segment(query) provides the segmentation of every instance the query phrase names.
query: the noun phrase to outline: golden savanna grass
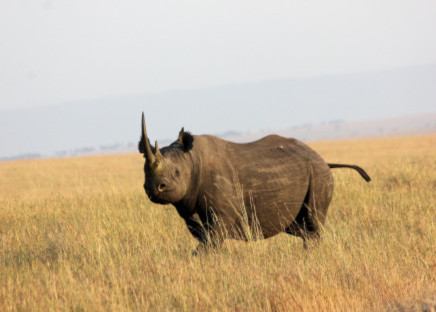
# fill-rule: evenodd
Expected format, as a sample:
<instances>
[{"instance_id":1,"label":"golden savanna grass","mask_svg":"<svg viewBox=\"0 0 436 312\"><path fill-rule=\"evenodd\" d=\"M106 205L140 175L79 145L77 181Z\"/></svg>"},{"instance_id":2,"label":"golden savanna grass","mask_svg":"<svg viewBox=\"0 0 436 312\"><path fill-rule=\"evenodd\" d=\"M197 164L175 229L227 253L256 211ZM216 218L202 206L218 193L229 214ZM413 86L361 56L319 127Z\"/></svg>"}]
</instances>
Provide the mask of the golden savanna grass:
<instances>
[{"instance_id":1,"label":"golden savanna grass","mask_svg":"<svg viewBox=\"0 0 436 312\"><path fill-rule=\"evenodd\" d=\"M347 169L334 169L335 193L319 245L304 250L301 239L282 234L270 239L246 243L229 239L221 249L196 257L190 256L196 244L173 207L150 204L143 190L143 159L139 154L129 155L0 162L0 310L59 311L139 310L292 311L350 311L421 310L434 311L436 302L436 135L411 137L347 141L320 142L309 144L329 162L358 164L367 170L373 180L369 185L354 171Z\"/></svg>"}]
</instances>

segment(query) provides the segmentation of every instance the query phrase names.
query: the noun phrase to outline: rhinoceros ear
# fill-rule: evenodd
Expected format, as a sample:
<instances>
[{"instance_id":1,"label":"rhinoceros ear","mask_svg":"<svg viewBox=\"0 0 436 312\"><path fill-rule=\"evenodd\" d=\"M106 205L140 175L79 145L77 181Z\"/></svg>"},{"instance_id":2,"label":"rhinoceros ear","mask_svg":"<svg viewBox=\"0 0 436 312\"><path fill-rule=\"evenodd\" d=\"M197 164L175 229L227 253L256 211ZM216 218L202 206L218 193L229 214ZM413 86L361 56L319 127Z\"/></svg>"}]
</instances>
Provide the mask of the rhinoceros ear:
<instances>
[{"instance_id":1,"label":"rhinoceros ear","mask_svg":"<svg viewBox=\"0 0 436 312\"><path fill-rule=\"evenodd\" d=\"M184 128L183 127L179 133L178 143L182 146L185 152L186 152L192 149L193 145L194 137L190 134L192 133L186 132L184 130Z\"/></svg>"}]
</instances>

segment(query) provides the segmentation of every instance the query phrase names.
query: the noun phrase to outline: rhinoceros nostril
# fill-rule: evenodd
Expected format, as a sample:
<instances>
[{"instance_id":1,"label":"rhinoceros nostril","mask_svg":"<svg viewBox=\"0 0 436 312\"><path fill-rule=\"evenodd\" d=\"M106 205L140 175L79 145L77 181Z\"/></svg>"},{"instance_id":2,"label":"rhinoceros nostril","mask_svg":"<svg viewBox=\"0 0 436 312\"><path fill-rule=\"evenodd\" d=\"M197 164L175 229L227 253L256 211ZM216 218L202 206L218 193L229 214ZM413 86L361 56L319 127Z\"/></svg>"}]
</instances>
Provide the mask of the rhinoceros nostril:
<instances>
[{"instance_id":1,"label":"rhinoceros nostril","mask_svg":"<svg viewBox=\"0 0 436 312\"><path fill-rule=\"evenodd\" d=\"M158 192L163 192L166 188L166 184L162 184L164 183L160 184L159 184L158 188Z\"/></svg>"}]
</instances>

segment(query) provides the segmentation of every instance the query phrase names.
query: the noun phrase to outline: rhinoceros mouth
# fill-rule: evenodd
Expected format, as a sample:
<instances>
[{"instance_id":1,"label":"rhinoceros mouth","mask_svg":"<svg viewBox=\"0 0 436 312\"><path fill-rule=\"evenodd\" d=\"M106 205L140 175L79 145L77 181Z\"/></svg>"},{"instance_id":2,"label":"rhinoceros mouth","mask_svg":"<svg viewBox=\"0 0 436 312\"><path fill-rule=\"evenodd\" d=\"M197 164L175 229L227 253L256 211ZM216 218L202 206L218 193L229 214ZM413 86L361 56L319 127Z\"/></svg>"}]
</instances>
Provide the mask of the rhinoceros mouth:
<instances>
[{"instance_id":1,"label":"rhinoceros mouth","mask_svg":"<svg viewBox=\"0 0 436 312\"><path fill-rule=\"evenodd\" d=\"M149 199L154 203L163 204L163 205L170 204L171 202L164 200L153 195L149 195Z\"/></svg>"}]
</instances>

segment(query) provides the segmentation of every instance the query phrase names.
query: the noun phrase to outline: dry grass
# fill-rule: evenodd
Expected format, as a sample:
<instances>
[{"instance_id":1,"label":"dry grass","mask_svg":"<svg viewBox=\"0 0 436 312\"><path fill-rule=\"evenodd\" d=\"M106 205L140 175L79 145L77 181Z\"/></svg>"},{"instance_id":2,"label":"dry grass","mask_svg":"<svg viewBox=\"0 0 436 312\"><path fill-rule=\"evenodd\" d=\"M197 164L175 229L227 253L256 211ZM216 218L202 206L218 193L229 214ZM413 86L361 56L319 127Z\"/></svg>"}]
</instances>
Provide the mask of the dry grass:
<instances>
[{"instance_id":1,"label":"dry grass","mask_svg":"<svg viewBox=\"0 0 436 312\"><path fill-rule=\"evenodd\" d=\"M320 245L304 251L301 239L282 234L268 240L246 243L228 240L225 247L214 252L196 257L190 255L196 244L173 208L153 205L148 202L143 191L142 159L140 155L113 156L49 160L33 160L0 163L0 310L71 310L75 311L90 310L166 310L337 311L436 310L436 216L435 212L436 182L436 135L431 136L317 143L310 144L330 162L355 163L365 168L374 180L368 185L355 172L345 169L334 169L336 188Z\"/></svg>"}]
</instances>

